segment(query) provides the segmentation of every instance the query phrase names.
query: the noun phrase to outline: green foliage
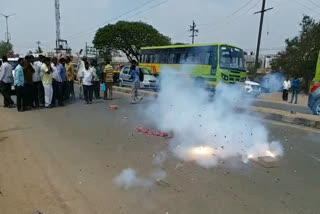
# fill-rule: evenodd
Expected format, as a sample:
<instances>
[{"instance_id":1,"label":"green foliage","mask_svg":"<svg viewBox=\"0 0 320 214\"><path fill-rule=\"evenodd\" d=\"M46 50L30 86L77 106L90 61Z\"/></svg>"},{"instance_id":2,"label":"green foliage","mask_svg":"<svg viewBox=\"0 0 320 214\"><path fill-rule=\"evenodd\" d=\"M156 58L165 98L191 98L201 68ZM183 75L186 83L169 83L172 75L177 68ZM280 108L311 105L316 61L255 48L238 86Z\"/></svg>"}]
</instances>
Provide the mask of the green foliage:
<instances>
[{"instance_id":1,"label":"green foliage","mask_svg":"<svg viewBox=\"0 0 320 214\"><path fill-rule=\"evenodd\" d=\"M13 45L10 43L4 42L6 41L1 41L0 44L0 57L5 56L7 56L8 53L13 50Z\"/></svg>"},{"instance_id":2,"label":"green foliage","mask_svg":"<svg viewBox=\"0 0 320 214\"><path fill-rule=\"evenodd\" d=\"M255 63L252 63L247 66L247 71L248 69L249 73L255 75L257 71L257 68L261 68L262 63L260 59L256 68L256 66Z\"/></svg>"},{"instance_id":3,"label":"green foliage","mask_svg":"<svg viewBox=\"0 0 320 214\"><path fill-rule=\"evenodd\" d=\"M293 77L301 77L305 80L305 84L307 87L314 76L316 68L317 59L320 48L320 21L318 22L308 16L304 16L300 24L301 28L299 35L291 39L286 39L286 48L284 51L280 52L278 57L273 61L272 66L273 70L278 71L282 71L287 75Z\"/></svg>"},{"instance_id":4,"label":"green foliage","mask_svg":"<svg viewBox=\"0 0 320 214\"><path fill-rule=\"evenodd\" d=\"M120 50L124 52L129 60L135 59L140 61L140 55L139 50L141 47L152 46L170 45L172 40L168 37L163 35L150 25L142 22L132 22L120 21L115 24L110 24L103 27L98 30L93 41L95 48L104 50L113 51Z\"/></svg>"}]
</instances>

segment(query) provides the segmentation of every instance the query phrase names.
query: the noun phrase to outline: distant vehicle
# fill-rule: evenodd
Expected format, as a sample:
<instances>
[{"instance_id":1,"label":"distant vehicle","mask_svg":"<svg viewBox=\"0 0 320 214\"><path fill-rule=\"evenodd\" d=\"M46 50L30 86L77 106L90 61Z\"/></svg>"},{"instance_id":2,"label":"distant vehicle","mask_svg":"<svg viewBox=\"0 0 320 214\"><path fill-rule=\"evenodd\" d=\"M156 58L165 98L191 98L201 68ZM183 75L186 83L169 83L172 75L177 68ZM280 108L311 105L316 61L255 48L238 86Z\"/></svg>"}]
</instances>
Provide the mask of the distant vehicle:
<instances>
[{"instance_id":1,"label":"distant vehicle","mask_svg":"<svg viewBox=\"0 0 320 214\"><path fill-rule=\"evenodd\" d=\"M245 90L246 94L256 98L260 96L261 92L261 89L260 84L252 81L247 80L246 82L245 80Z\"/></svg>"},{"instance_id":2,"label":"distant vehicle","mask_svg":"<svg viewBox=\"0 0 320 214\"><path fill-rule=\"evenodd\" d=\"M314 113L312 114L319 115L320 117L320 51L317 63L315 78L313 80L314 83L311 86L311 88L308 101L308 105L312 111Z\"/></svg>"},{"instance_id":3,"label":"distant vehicle","mask_svg":"<svg viewBox=\"0 0 320 214\"><path fill-rule=\"evenodd\" d=\"M113 70L114 70L113 73L113 77L114 83L118 84L119 82L119 77L121 69L120 66L121 68L120 64L112 64Z\"/></svg>"},{"instance_id":4,"label":"distant vehicle","mask_svg":"<svg viewBox=\"0 0 320 214\"><path fill-rule=\"evenodd\" d=\"M314 113L312 114L319 115L320 117L320 82L316 83L311 90L311 93L309 94L308 105L312 111Z\"/></svg>"},{"instance_id":5,"label":"distant vehicle","mask_svg":"<svg viewBox=\"0 0 320 214\"><path fill-rule=\"evenodd\" d=\"M229 44L217 43L218 44L200 45L177 45L141 48L141 66L146 67L153 71L152 73L156 75L165 70L171 70L182 72L189 70L196 84L200 86L205 86L209 88L213 88L220 82L229 83L244 82L246 78L246 73L244 57L244 52L239 48Z\"/></svg>"},{"instance_id":6,"label":"distant vehicle","mask_svg":"<svg viewBox=\"0 0 320 214\"><path fill-rule=\"evenodd\" d=\"M145 89L159 90L158 89L159 85L159 81L157 77L156 77L148 71L149 70L143 67L140 67L142 71L144 74L144 81L140 83L140 88ZM119 86L123 87L126 86L131 86L133 85L133 81L131 78L131 74L130 67L126 66L122 68L119 77Z\"/></svg>"}]
</instances>

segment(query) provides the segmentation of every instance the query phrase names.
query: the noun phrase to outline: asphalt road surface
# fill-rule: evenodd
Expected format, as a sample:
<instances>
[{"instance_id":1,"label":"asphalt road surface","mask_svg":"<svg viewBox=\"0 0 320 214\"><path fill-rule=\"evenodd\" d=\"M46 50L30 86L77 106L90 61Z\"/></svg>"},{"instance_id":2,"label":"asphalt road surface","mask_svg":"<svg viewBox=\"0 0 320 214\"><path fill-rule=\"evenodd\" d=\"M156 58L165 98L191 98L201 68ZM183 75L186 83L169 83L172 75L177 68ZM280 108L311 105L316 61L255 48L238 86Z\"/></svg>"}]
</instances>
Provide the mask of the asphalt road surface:
<instances>
[{"instance_id":1,"label":"asphalt road surface","mask_svg":"<svg viewBox=\"0 0 320 214\"><path fill-rule=\"evenodd\" d=\"M283 104L281 103L270 102L261 100L257 100L252 104L255 106L268 108L280 110L287 111L291 111L291 110L295 112L306 114L312 114L312 112L308 106L297 105L284 103Z\"/></svg>"},{"instance_id":2,"label":"asphalt road surface","mask_svg":"<svg viewBox=\"0 0 320 214\"><path fill-rule=\"evenodd\" d=\"M121 189L114 184L114 179L125 168L133 168L142 176L147 176L154 168L152 162L154 153L168 149L168 140L135 132L135 126L147 124L149 119L143 117L143 106L151 101L143 100L139 105L130 105L128 96L116 94L118 99L111 101L98 100L91 105L85 105L81 101L62 107L51 109L44 109L20 113L13 109L0 108L0 209L2 214L30 214L38 210L46 214L96 214L116 213L137 214L147 213L158 214L191 214L234 213L241 214L274 213L281 214L308 213L312 214L320 213L319 193L320 187L320 133L316 130L265 121L272 134L271 139L280 140L285 149L285 154L276 168L266 168L251 162L245 164L239 161L227 161L212 169L204 169L192 163L182 163L171 155L162 168L168 173L164 183L156 184L150 188L136 188L128 190ZM120 109L112 111L108 109L109 104L116 104Z\"/></svg>"}]
</instances>

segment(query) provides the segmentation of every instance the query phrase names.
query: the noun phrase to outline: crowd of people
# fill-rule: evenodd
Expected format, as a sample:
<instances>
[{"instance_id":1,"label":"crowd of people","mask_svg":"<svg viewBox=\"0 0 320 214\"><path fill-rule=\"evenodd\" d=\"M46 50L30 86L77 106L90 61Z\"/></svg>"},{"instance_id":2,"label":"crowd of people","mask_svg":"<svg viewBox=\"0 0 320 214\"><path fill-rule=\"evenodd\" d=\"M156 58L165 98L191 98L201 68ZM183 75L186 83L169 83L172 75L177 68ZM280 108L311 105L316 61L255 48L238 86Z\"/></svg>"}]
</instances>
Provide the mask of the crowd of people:
<instances>
[{"instance_id":1,"label":"crowd of people","mask_svg":"<svg viewBox=\"0 0 320 214\"><path fill-rule=\"evenodd\" d=\"M58 106L63 106L67 103L76 100L74 86L74 81L79 79L80 87L79 99L85 99L85 104L92 104L93 96L97 99L101 99L100 94L101 84L103 84L104 92L104 99L108 100L112 99L113 73L113 68L108 61L103 73L98 65L96 60L88 61L85 57L80 60L76 70L70 56L57 58L55 57L51 58L41 55L36 59L33 55L29 55L24 58L18 58L18 64L14 71L6 56L2 56L2 64L0 70L0 91L4 99L4 108L10 108L17 107L17 111L21 112L42 107L51 108ZM16 99L16 105L11 98L12 93L12 85L15 89Z\"/></svg>"}]
</instances>

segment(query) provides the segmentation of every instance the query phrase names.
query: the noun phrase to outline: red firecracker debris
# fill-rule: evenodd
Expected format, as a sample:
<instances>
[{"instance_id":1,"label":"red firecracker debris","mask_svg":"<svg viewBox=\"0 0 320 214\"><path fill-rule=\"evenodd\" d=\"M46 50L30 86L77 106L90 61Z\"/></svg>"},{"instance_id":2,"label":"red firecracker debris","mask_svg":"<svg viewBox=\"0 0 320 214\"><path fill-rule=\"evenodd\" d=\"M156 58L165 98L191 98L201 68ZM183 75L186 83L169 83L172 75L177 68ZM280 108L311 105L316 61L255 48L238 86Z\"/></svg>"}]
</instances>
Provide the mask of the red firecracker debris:
<instances>
[{"instance_id":1,"label":"red firecracker debris","mask_svg":"<svg viewBox=\"0 0 320 214\"><path fill-rule=\"evenodd\" d=\"M109 108L111 110L117 110L118 108L118 106L116 105L110 105Z\"/></svg>"},{"instance_id":2,"label":"red firecracker debris","mask_svg":"<svg viewBox=\"0 0 320 214\"><path fill-rule=\"evenodd\" d=\"M150 130L146 128L141 126L137 126L136 129L136 131L148 134L149 135L157 136L167 138L173 138L173 136L170 136L168 133L159 131L151 130Z\"/></svg>"}]
</instances>

